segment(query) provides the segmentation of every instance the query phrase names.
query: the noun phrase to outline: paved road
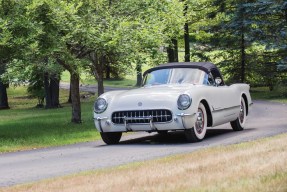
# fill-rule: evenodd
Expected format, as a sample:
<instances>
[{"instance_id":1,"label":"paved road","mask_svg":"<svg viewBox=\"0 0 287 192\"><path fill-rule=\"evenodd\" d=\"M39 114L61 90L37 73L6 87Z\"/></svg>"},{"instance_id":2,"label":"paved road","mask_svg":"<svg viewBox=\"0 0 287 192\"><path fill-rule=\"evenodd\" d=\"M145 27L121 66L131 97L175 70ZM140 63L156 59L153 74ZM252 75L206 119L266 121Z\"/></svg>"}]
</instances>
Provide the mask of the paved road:
<instances>
[{"instance_id":1,"label":"paved road","mask_svg":"<svg viewBox=\"0 0 287 192\"><path fill-rule=\"evenodd\" d=\"M207 137L203 142L190 144L191 143L185 143L183 134L178 132L169 134L165 137L155 134L141 133L125 135L120 144L115 146L107 146L101 141L83 143L61 147L36 150L4 154L0 155L0 186L7 186L39 180L47 178L75 173L88 170L93 170L101 168L115 166L132 162L157 158L180 153L187 153L204 148L215 146L237 143L253 140L258 138L267 137L287 132L287 105L276 103L258 101L254 101L253 110L248 120L246 130L239 132L233 132L228 124L223 125L207 131Z\"/></svg>"}]
</instances>

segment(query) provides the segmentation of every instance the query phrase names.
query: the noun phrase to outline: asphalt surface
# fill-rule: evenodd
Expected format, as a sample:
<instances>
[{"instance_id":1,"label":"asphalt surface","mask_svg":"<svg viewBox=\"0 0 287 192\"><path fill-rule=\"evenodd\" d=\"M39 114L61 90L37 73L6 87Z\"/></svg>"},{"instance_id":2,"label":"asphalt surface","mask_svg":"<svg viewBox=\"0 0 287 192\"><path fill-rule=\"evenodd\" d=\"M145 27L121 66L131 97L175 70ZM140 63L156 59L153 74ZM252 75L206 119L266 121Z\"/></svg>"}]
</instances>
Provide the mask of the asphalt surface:
<instances>
[{"instance_id":1,"label":"asphalt surface","mask_svg":"<svg viewBox=\"0 0 287 192\"><path fill-rule=\"evenodd\" d=\"M207 131L207 135L205 140L199 143L186 143L182 132L174 132L164 136L156 134L140 133L125 135L119 145L111 146L107 146L101 141L83 143L67 146L19 152L2 154L0 156L0 187L36 181L48 178L76 173L83 171L93 170L125 164L132 162L142 161L177 154L186 153L190 153L197 150L209 147L226 145L254 140L260 138L276 135L287 132L287 105L276 103L259 101L255 101L253 107L252 111L248 118L245 130L238 132L233 132L229 124L222 125Z\"/></svg>"}]
</instances>

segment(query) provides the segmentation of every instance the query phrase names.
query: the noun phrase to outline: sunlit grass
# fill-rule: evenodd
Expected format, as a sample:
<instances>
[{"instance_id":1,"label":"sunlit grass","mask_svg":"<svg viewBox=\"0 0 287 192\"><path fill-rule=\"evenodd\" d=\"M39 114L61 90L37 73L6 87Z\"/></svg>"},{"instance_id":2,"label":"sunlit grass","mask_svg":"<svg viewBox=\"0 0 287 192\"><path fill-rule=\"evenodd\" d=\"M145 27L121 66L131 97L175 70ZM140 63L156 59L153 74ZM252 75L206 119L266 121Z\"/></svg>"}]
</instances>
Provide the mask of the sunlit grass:
<instances>
[{"instance_id":1,"label":"sunlit grass","mask_svg":"<svg viewBox=\"0 0 287 192\"><path fill-rule=\"evenodd\" d=\"M71 105L66 103L68 95L68 91L64 90L61 90L60 97L62 108L52 109L47 110L40 108L34 108L37 104L37 99L30 98L27 94L26 87L18 87L14 88L12 87L8 89L9 103L11 109L7 110L0 110L0 152L6 152L43 147L56 146L70 144L80 142L92 141L100 138L99 135L94 126L92 115L92 109L94 97L82 101L82 124L77 125L70 122L71 118Z\"/></svg>"},{"instance_id":2,"label":"sunlit grass","mask_svg":"<svg viewBox=\"0 0 287 192\"><path fill-rule=\"evenodd\" d=\"M27 92L27 86L21 86L13 87L15 86L11 86L6 90L8 91L8 95L9 105L11 109L12 109L31 108L36 106L38 103L37 98L34 98L30 96L29 95ZM66 103L68 99L68 94L70 93L66 90L64 90L60 89L60 98L59 96L60 103ZM0 113L1 115L1 111Z\"/></svg>"},{"instance_id":3,"label":"sunlit grass","mask_svg":"<svg viewBox=\"0 0 287 192\"><path fill-rule=\"evenodd\" d=\"M281 87L276 87L273 91L269 91L268 87L259 87L251 88L251 93L252 99L257 100L268 100L278 102L287 103L287 87L285 86L279 86Z\"/></svg>"}]
</instances>

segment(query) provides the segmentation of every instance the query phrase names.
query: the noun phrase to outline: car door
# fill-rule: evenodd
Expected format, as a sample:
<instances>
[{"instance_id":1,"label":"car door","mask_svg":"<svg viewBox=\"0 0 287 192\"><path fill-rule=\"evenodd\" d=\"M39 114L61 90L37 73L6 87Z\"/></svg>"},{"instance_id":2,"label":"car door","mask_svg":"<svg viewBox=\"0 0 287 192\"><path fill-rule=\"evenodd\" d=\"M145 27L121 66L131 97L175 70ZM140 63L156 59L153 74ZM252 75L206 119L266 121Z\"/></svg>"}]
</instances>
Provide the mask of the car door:
<instances>
[{"instance_id":1,"label":"car door","mask_svg":"<svg viewBox=\"0 0 287 192\"><path fill-rule=\"evenodd\" d=\"M226 123L233 120L237 117L239 110L239 105L238 94L234 86L230 86L224 85L222 78L222 77L218 76L214 78L214 74L209 74L209 81L212 81L209 83L208 92L207 99L211 108L211 112L213 117L213 126L215 126L221 124ZM216 78L221 78L221 83L216 84L215 81Z\"/></svg>"}]
</instances>

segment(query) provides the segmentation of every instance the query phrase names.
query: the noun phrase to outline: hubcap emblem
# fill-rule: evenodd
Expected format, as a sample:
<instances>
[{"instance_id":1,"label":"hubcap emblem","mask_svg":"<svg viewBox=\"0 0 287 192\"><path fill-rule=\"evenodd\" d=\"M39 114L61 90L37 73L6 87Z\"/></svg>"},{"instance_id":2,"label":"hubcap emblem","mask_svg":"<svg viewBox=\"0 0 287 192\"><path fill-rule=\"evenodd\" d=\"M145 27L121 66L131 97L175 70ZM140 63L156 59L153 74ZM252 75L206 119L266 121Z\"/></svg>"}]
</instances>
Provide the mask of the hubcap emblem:
<instances>
[{"instance_id":1,"label":"hubcap emblem","mask_svg":"<svg viewBox=\"0 0 287 192\"><path fill-rule=\"evenodd\" d=\"M138 102L138 105L139 107L142 106L142 102Z\"/></svg>"}]
</instances>

